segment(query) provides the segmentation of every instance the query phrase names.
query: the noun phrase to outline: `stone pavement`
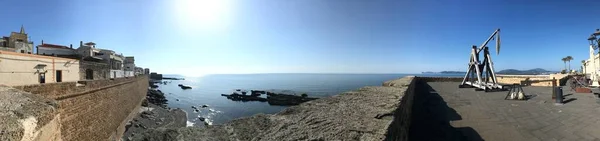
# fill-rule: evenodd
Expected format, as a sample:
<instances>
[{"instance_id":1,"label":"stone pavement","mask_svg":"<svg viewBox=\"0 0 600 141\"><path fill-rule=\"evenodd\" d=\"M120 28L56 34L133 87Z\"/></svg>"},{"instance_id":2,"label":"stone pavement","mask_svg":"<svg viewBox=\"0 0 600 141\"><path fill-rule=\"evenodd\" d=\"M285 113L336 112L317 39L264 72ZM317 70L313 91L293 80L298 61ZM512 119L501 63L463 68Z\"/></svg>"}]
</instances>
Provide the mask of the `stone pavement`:
<instances>
[{"instance_id":1,"label":"stone pavement","mask_svg":"<svg viewBox=\"0 0 600 141\"><path fill-rule=\"evenodd\" d=\"M490 92L476 91L472 88L458 88L458 82L419 82L413 108L413 120L410 130L410 140L482 140L533 141L540 140L544 141L563 140L577 141L584 140L600 140L600 103L597 97L591 94L574 93L565 87L563 91L567 103L557 106L551 98L551 87L522 87L527 95L534 95L527 101L503 100L508 91Z\"/></svg>"}]
</instances>

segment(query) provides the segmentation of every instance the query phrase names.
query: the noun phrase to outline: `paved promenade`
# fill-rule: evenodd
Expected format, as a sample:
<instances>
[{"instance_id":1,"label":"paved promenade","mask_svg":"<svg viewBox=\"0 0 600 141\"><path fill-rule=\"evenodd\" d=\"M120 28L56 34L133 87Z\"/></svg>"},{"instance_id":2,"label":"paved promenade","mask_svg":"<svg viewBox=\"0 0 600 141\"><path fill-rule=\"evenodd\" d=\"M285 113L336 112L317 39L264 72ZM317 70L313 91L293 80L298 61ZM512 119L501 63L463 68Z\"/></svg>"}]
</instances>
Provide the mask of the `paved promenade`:
<instances>
[{"instance_id":1,"label":"paved promenade","mask_svg":"<svg viewBox=\"0 0 600 141\"><path fill-rule=\"evenodd\" d=\"M600 140L600 105L597 98L590 94L574 93L566 88L564 90L566 104L557 106L551 99L551 87L522 87L527 95L535 95L530 100L526 101L503 100L508 91L498 92L488 92L476 91L472 88L458 88L458 82L422 82L419 86L418 92L415 98L415 103L413 111L413 123L410 130L410 140L483 140L532 141L541 140L545 141L562 140L578 141L583 140Z\"/></svg>"}]
</instances>

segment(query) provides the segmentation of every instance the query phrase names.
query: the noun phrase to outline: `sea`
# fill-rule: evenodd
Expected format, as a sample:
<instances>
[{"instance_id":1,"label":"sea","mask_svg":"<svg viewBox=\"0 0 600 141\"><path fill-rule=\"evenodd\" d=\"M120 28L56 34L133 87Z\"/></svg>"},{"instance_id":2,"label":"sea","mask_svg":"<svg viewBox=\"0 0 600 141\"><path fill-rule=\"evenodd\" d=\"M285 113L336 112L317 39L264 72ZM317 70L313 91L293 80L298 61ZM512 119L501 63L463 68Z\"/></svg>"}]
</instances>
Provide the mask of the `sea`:
<instances>
[{"instance_id":1,"label":"sea","mask_svg":"<svg viewBox=\"0 0 600 141\"><path fill-rule=\"evenodd\" d=\"M250 101L246 102L236 101L232 101L220 95L223 94L230 94L238 89L250 91L251 90L264 90L290 94L300 94L305 93L310 97L317 97L322 98L361 88L365 86L381 86L384 81L391 80L411 75L418 76L462 77L465 74L220 74L216 75L208 75L200 77L186 77L178 75L164 75L164 77L170 77L183 78L186 80L164 80L165 83L159 84L159 89L164 93L168 101L168 106L172 108L180 108L187 112L188 120L188 126L199 126L221 124L238 118L250 116L261 113L266 114L274 114L289 106L280 106L270 105L266 102ZM181 89L178 84L188 85L193 89ZM208 107L200 108L197 113L191 106L200 107L205 104ZM206 119L201 122L200 117Z\"/></svg>"}]
</instances>

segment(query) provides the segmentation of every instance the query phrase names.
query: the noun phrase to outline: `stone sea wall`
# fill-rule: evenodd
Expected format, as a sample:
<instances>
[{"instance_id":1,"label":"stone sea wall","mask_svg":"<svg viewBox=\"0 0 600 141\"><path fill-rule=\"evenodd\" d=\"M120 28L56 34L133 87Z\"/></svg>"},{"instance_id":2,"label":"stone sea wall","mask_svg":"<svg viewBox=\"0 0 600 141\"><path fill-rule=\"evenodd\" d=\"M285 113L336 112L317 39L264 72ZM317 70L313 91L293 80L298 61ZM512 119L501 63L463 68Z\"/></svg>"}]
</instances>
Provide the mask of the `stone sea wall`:
<instances>
[{"instance_id":1,"label":"stone sea wall","mask_svg":"<svg viewBox=\"0 0 600 141\"><path fill-rule=\"evenodd\" d=\"M559 85L564 86L566 82L570 77L566 74L553 74L551 75L497 75L498 82L502 84L520 84L526 86L543 86L548 87L552 86L553 80L554 77L556 80L556 84Z\"/></svg>"},{"instance_id":2,"label":"stone sea wall","mask_svg":"<svg viewBox=\"0 0 600 141\"><path fill-rule=\"evenodd\" d=\"M15 88L47 98L56 100L59 114L60 114L61 136L63 140L115 140L120 139L125 129L125 124L136 115L143 99L144 99L148 89L148 76L140 76L131 78L120 78L112 80L100 80L72 82L52 83L33 85L19 86L15 86Z\"/></svg>"},{"instance_id":3,"label":"stone sea wall","mask_svg":"<svg viewBox=\"0 0 600 141\"><path fill-rule=\"evenodd\" d=\"M411 120L412 115L413 103L415 95L416 81L414 77L409 81L407 81L402 79L387 81L383 83L383 86L390 87L396 87L405 89L404 95L400 101L400 105L398 106L393 114L393 120L388 128L387 126L388 131L387 133L386 140L400 141L404 141L408 140L408 137ZM452 79L443 79L431 79L434 80L447 81Z\"/></svg>"},{"instance_id":4,"label":"stone sea wall","mask_svg":"<svg viewBox=\"0 0 600 141\"><path fill-rule=\"evenodd\" d=\"M209 126L205 128L189 127L173 129L162 129L150 130L140 136L136 136L133 140L208 140L223 141L246 140L250 141L257 140L376 140L396 140L401 141L408 140L408 130L410 126L413 100L415 93L415 85L416 77L406 77L399 79L385 82L382 86L369 86L330 97L318 99L287 108L276 114L259 114L249 117L242 118L220 125Z\"/></svg>"},{"instance_id":5,"label":"stone sea wall","mask_svg":"<svg viewBox=\"0 0 600 141\"><path fill-rule=\"evenodd\" d=\"M0 85L0 140L5 141L58 141L62 140L60 126L60 115L56 106L56 101L36 95L18 90L10 87Z\"/></svg>"}]
</instances>

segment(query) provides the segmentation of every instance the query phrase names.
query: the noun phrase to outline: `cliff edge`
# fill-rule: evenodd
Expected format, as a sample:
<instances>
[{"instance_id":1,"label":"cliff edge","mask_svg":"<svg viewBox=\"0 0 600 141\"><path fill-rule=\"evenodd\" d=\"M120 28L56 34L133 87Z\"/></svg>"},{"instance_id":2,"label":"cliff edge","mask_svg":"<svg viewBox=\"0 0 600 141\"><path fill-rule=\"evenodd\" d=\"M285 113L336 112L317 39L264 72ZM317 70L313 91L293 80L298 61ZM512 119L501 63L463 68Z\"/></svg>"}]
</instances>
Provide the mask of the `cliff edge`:
<instances>
[{"instance_id":1,"label":"cliff edge","mask_svg":"<svg viewBox=\"0 0 600 141\"><path fill-rule=\"evenodd\" d=\"M267 114L259 114L249 117L237 119L222 125L209 126L206 128L188 127L175 129L166 129L150 130L133 139L136 140L217 140L221 141L246 140L366 140L383 140L402 137L388 134L406 131L403 129L398 129L402 126L408 127L407 122L397 120L408 120L399 114L411 108L411 105L402 109L401 102L404 102L405 94L412 93L410 89L414 77L405 77L400 79L385 82L382 86L369 86L326 98L311 101L295 106L290 107L276 114L271 115Z\"/></svg>"}]
</instances>

